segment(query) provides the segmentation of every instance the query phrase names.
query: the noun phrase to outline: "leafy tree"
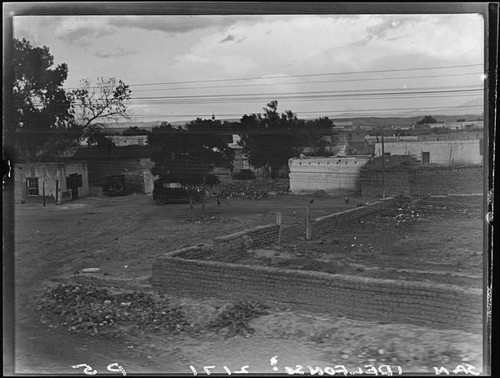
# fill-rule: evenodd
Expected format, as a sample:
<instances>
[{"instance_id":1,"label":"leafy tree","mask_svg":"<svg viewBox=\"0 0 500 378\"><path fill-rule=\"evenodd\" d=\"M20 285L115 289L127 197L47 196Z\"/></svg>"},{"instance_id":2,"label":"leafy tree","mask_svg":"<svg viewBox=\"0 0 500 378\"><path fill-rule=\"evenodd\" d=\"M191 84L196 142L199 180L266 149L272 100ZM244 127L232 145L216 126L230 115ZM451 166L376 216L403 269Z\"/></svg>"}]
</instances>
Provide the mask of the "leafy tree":
<instances>
[{"instance_id":1,"label":"leafy tree","mask_svg":"<svg viewBox=\"0 0 500 378\"><path fill-rule=\"evenodd\" d=\"M83 134L86 140L88 147L92 147L93 146L98 149L108 151L108 154L116 146L111 138L111 134L107 132L102 124L89 124L85 129Z\"/></svg>"},{"instance_id":2,"label":"leafy tree","mask_svg":"<svg viewBox=\"0 0 500 378\"><path fill-rule=\"evenodd\" d=\"M71 111L71 100L62 87L63 82L67 79L68 68L65 62L54 67L54 58L51 54L48 47L34 47L25 39L21 40L13 39L13 53L11 62L13 71L13 80L11 84L14 110L13 115L15 146L16 151L19 157L32 161L39 161L49 159L62 152L69 147L77 144L81 134L81 128L75 124Z\"/></svg>"},{"instance_id":3,"label":"leafy tree","mask_svg":"<svg viewBox=\"0 0 500 378\"><path fill-rule=\"evenodd\" d=\"M434 123L438 123L438 121L433 117L429 115L425 115L421 120L417 122L417 125L420 125Z\"/></svg>"},{"instance_id":4,"label":"leafy tree","mask_svg":"<svg viewBox=\"0 0 500 378\"><path fill-rule=\"evenodd\" d=\"M131 91L128 86L123 81L113 78L105 79L101 77L97 79L96 83L92 83L88 78L81 81L81 87L70 93L73 104L72 113L76 121L83 131L83 137L87 139L89 146L94 145L101 147L109 148L110 144L106 140L106 123L113 121L118 122L119 119L129 119L125 102L131 98Z\"/></svg>"},{"instance_id":5,"label":"leafy tree","mask_svg":"<svg viewBox=\"0 0 500 378\"><path fill-rule=\"evenodd\" d=\"M149 130L141 129L136 126L132 126L122 132L122 135L125 136L132 136L143 135L147 135L151 132Z\"/></svg>"},{"instance_id":6,"label":"leafy tree","mask_svg":"<svg viewBox=\"0 0 500 378\"><path fill-rule=\"evenodd\" d=\"M310 120L306 121L305 127L307 131L305 138L307 145L311 151L315 156L330 156L332 153L326 150L326 147L331 145L332 141L333 143L337 137L333 132L334 125L332 120L327 117L321 117L314 120ZM326 140L324 136L329 136L332 140Z\"/></svg>"},{"instance_id":7,"label":"leafy tree","mask_svg":"<svg viewBox=\"0 0 500 378\"><path fill-rule=\"evenodd\" d=\"M153 147L152 159L154 166L150 171L155 175L172 182L177 182L187 187L191 208L193 208L193 196L200 187L203 194L206 187L216 185L219 181L218 177L211 172L215 166L224 166L231 167L234 154L233 150L228 147L227 141L220 133L220 121L198 119L187 124L185 129L179 127L175 128L168 123L164 122L158 127L154 127L148 137L148 144Z\"/></svg>"},{"instance_id":8,"label":"leafy tree","mask_svg":"<svg viewBox=\"0 0 500 378\"><path fill-rule=\"evenodd\" d=\"M286 111L285 113L279 114L277 110L278 101L271 101L264 109L264 115L258 114L244 115L240 122L240 132L242 136L240 144L243 146L243 152L249 155L249 163L257 168L263 168L273 179L276 175L277 170L288 164L288 159L299 154L302 146L307 145L307 135L304 121L298 119L292 111Z\"/></svg>"}]
</instances>

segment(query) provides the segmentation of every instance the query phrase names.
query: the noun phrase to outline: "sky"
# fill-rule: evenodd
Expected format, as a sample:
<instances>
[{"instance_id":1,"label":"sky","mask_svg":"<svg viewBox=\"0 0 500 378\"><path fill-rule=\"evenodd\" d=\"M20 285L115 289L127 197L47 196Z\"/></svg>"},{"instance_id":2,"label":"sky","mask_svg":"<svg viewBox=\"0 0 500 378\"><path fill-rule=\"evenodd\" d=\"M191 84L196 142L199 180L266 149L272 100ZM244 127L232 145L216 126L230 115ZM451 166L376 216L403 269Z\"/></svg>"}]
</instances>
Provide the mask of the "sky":
<instances>
[{"instance_id":1,"label":"sky","mask_svg":"<svg viewBox=\"0 0 500 378\"><path fill-rule=\"evenodd\" d=\"M243 114L261 113L268 102L277 100L280 113L290 109L301 118L352 116L376 116L421 114L482 113L484 76L484 20L480 14L360 15L142 16L13 16L13 38L26 38L33 46L48 46L56 64L68 63L69 74L64 86L69 89L78 88L81 80L113 77L124 81L132 91L132 99L127 103L132 122L167 121L188 121L197 118L240 119Z\"/></svg>"}]
</instances>

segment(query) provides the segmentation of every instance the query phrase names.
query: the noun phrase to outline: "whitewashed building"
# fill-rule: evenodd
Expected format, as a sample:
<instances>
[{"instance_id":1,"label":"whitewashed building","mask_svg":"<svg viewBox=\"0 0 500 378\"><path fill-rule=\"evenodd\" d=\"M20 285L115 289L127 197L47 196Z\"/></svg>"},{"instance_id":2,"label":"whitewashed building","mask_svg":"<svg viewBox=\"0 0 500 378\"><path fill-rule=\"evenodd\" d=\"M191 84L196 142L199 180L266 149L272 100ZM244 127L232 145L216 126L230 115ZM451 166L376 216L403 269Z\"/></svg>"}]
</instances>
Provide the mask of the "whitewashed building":
<instances>
[{"instance_id":1,"label":"whitewashed building","mask_svg":"<svg viewBox=\"0 0 500 378\"><path fill-rule=\"evenodd\" d=\"M331 195L349 193L356 193L360 192L360 172L362 167L369 161L370 157L362 155L362 156L314 157L296 158L289 159L289 166L290 192L300 194L313 193L317 191L323 191Z\"/></svg>"},{"instance_id":2,"label":"whitewashed building","mask_svg":"<svg viewBox=\"0 0 500 378\"><path fill-rule=\"evenodd\" d=\"M432 141L388 141L384 140L384 152L393 155L407 155L415 157L418 161L445 166L449 166L459 164L481 164L483 161L483 145L482 140L454 140ZM375 143L375 156L382 156L382 143Z\"/></svg>"}]
</instances>

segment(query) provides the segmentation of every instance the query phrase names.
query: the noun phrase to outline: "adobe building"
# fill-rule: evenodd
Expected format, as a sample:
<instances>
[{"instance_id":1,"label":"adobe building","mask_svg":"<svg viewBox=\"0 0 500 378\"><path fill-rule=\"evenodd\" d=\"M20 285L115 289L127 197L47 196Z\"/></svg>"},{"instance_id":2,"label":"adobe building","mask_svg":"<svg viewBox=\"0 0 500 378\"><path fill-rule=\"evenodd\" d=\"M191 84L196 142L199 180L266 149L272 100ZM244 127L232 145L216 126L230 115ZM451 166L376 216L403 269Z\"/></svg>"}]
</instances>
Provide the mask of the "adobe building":
<instances>
[{"instance_id":1,"label":"adobe building","mask_svg":"<svg viewBox=\"0 0 500 378\"><path fill-rule=\"evenodd\" d=\"M483 162L484 146L483 139L475 140L455 140L413 141L386 141L384 144L384 153L394 155L405 155L414 157L423 163L429 163L444 166L450 166L458 164L480 164ZM375 156L382 156L382 143L375 143Z\"/></svg>"},{"instance_id":2,"label":"adobe building","mask_svg":"<svg viewBox=\"0 0 500 378\"><path fill-rule=\"evenodd\" d=\"M42 202L44 194L46 201L53 202L61 202L78 199L89 195L88 173L87 163L82 161L62 161L60 162L26 162L18 163L14 168L15 187L14 194L14 198L17 203L34 202Z\"/></svg>"},{"instance_id":3,"label":"adobe building","mask_svg":"<svg viewBox=\"0 0 500 378\"><path fill-rule=\"evenodd\" d=\"M313 193L317 191L323 191L331 195L340 194L357 194L361 191L360 174L361 168L370 160L370 156L358 155L356 156L313 157L293 158L289 159L289 167L290 191L293 193L302 194Z\"/></svg>"}]
</instances>

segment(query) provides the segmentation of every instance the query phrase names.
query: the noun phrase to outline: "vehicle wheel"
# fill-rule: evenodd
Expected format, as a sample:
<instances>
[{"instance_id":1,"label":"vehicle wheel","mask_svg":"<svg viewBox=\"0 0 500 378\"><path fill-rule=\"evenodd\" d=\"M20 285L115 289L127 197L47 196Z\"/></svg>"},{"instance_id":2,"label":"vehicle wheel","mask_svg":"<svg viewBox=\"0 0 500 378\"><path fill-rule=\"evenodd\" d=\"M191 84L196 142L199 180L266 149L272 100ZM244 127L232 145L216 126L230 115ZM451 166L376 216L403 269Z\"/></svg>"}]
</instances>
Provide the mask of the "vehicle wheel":
<instances>
[{"instance_id":1,"label":"vehicle wheel","mask_svg":"<svg viewBox=\"0 0 500 378\"><path fill-rule=\"evenodd\" d=\"M116 192L122 192L124 190L124 186L120 183L115 183L113 187Z\"/></svg>"},{"instance_id":2,"label":"vehicle wheel","mask_svg":"<svg viewBox=\"0 0 500 378\"><path fill-rule=\"evenodd\" d=\"M166 205L167 201L167 198L164 196L158 196L156 199L156 203L159 205Z\"/></svg>"},{"instance_id":3,"label":"vehicle wheel","mask_svg":"<svg viewBox=\"0 0 500 378\"><path fill-rule=\"evenodd\" d=\"M202 203L202 194L200 193L195 193L193 196L193 201L195 204L199 204Z\"/></svg>"}]
</instances>

